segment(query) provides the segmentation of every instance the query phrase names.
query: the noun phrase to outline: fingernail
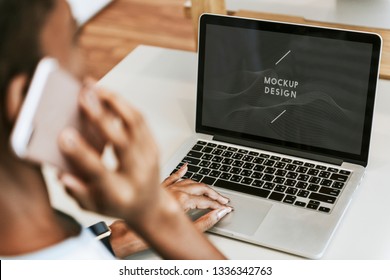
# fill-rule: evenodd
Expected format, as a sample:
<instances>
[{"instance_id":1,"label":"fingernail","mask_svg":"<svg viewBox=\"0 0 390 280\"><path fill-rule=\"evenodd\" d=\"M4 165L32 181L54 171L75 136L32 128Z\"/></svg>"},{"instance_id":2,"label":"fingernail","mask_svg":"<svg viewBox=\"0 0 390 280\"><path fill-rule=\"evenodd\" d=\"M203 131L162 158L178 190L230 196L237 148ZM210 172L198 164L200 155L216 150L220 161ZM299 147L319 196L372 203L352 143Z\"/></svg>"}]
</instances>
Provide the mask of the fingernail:
<instances>
[{"instance_id":1,"label":"fingernail","mask_svg":"<svg viewBox=\"0 0 390 280\"><path fill-rule=\"evenodd\" d=\"M77 185L78 183L73 176L67 174L63 174L65 175L61 176L60 180L62 183L63 184L68 187L72 187Z\"/></svg>"},{"instance_id":2,"label":"fingernail","mask_svg":"<svg viewBox=\"0 0 390 280\"><path fill-rule=\"evenodd\" d=\"M226 207L221 209L217 212L217 219L219 220L223 218L225 216L232 211L232 208L230 207Z\"/></svg>"},{"instance_id":3,"label":"fingernail","mask_svg":"<svg viewBox=\"0 0 390 280\"><path fill-rule=\"evenodd\" d=\"M185 164L181 167L180 168L178 171L179 172L179 176L181 177L185 175L188 169L188 163L183 163Z\"/></svg>"},{"instance_id":4,"label":"fingernail","mask_svg":"<svg viewBox=\"0 0 390 280\"><path fill-rule=\"evenodd\" d=\"M82 96L84 98L82 98L85 105L90 109L92 113L97 114L95 115L100 114L101 110L101 106L99 101L96 95L93 90L94 89L89 89L84 92Z\"/></svg>"},{"instance_id":5,"label":"fingernail","mask_svg":"<svg viewBox=\"0 0 390 280\"><path fill-rule=\"evenodd\" d=\"M73 149L76 145L77 132L74 129L68 128L61 133L60 140L61 146L66 149L69 150Z\"/></svg>"}]
</instances>

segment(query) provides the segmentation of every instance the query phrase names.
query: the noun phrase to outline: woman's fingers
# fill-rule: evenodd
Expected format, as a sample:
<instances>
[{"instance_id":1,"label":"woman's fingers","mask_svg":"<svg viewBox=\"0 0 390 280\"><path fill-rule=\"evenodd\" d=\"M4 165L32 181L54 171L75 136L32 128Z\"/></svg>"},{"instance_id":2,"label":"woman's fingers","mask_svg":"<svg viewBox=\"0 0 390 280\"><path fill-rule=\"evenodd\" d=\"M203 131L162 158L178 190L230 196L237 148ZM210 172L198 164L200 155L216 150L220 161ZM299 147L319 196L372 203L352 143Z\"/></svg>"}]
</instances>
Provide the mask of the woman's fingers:
<instances>
[{"instance_id":1,"label":"woman's fingers","mask_svg":"<svg viewBox=\"0 0 390 280\"><path fill-rule=\"evenodd\" d=\"M195 221L195 225L197 229L203 232L208 230L214 226L216 224L224 217L228 214L234 210L230 207L224 207L211 211L199 218Z\"/></svg>"},{"instance_id":2,"label":"woman's fingers","mask_svg":"<svg viewBox=\"0 0 390 280\"><path fill-rule=\"evenodd\" d=\"M188 169L188 165L186 162L180 169L165 179L162 184L163 187L168 187L171 185L172 185L178 181L187 173Z\"/></svg>"}]
</instances>

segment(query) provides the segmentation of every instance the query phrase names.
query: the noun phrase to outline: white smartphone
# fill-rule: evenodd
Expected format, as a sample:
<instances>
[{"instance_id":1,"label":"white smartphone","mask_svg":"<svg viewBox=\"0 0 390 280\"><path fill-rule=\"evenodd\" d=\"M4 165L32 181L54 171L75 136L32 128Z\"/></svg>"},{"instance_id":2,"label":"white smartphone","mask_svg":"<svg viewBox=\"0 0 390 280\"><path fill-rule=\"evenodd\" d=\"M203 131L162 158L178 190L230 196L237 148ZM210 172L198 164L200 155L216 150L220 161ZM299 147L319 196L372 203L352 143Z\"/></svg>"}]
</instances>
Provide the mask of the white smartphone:
<instances>
[{"instance_id":1,"label":"white smartphone","mask_svg":"<svg viewBox=\"0 0 390 280\"><path fill-rule=\"evenodd\" d=\"M46 163L53 165L64 170L69 170L69 166L59 150L58 141L58 136L63 129L70 126L81 130L81 118L78 105L78 96L82 87L81 83L77 79L60 67L59 63L54 58L44 58L39 63L33 77L24 102L11 135L11 146L17 157L41 164Z\"/></svg>"}]
</instances>

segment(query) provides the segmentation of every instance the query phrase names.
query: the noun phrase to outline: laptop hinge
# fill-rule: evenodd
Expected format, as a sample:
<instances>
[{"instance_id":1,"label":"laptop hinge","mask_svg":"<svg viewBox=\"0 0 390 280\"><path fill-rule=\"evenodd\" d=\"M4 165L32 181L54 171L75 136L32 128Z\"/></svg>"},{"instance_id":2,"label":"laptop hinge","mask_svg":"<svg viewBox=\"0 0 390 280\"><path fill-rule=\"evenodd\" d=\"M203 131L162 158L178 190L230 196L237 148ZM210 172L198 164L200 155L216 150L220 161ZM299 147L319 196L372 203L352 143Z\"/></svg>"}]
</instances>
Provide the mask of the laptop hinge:
<instances>
[{"instance_id":1,"label":"laptop hinge","mask_svg":"<svg viewBox=\"0 0 390 280\"><path fill-rule=\"evenodd\" d=\"M343 162L343 159L334 158L316 154L313 154L306 152L299 151L292 149L270 145L248 140L237 139L224 136L213 136L213 140L235 144L248 147L284 154L297 157L318 161L335 165L341 166Z\"/></svg>"}]
</instances>

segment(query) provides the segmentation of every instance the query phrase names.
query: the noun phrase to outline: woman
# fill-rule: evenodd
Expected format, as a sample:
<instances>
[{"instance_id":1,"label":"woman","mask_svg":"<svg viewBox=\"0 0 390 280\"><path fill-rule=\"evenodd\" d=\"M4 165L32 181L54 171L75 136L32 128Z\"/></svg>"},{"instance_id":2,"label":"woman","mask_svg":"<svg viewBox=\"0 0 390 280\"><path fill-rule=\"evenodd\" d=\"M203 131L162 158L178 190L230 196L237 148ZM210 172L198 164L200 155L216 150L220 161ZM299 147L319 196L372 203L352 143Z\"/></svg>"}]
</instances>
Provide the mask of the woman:
<instances>
[{"instance_id":1,"label":"woman","mask_svg":"<svg viewBox=\"0 0 390 280\"><path fill-rule=\"evenodd\" d=\"M198 221L197 227L202 230L208 229L233 209L225 205L229 201L206 186L187 180L179 180L186 173L186 166L165 181L161 187L158 181L159 175L157 148L141 115L120 97L97 87L89 82L80 94L80 108L90 125L94 127L105 141L113 146L119 163L117 170L107 170L101 162L100 153L73 128L68 128L60 135L58 144L66 158L76 171L72 174L62 174L61 178L68 193L85 209L124 219L111 225L112 235L111 242L117 256L121 257L146 247L145 243L136 236L140 236L164 258L179 259L224 259L223 255L193 225L182 211L192 208L209 208L213 210ZM43 177L39 166L19 160L9 148L9 137L21 106L28 83L39 60L46 55L56 58L62 66L79 78L84 79L80 55L77 45L77 32L75 23L65 0L0 0L0 108L1 112L0 133L0 220L4 226L0 227L0 256L16 258L110 258L110 254L93 237L87 230L82 230L74 220L52 209Z\"/></svg>"}]
</instances>

